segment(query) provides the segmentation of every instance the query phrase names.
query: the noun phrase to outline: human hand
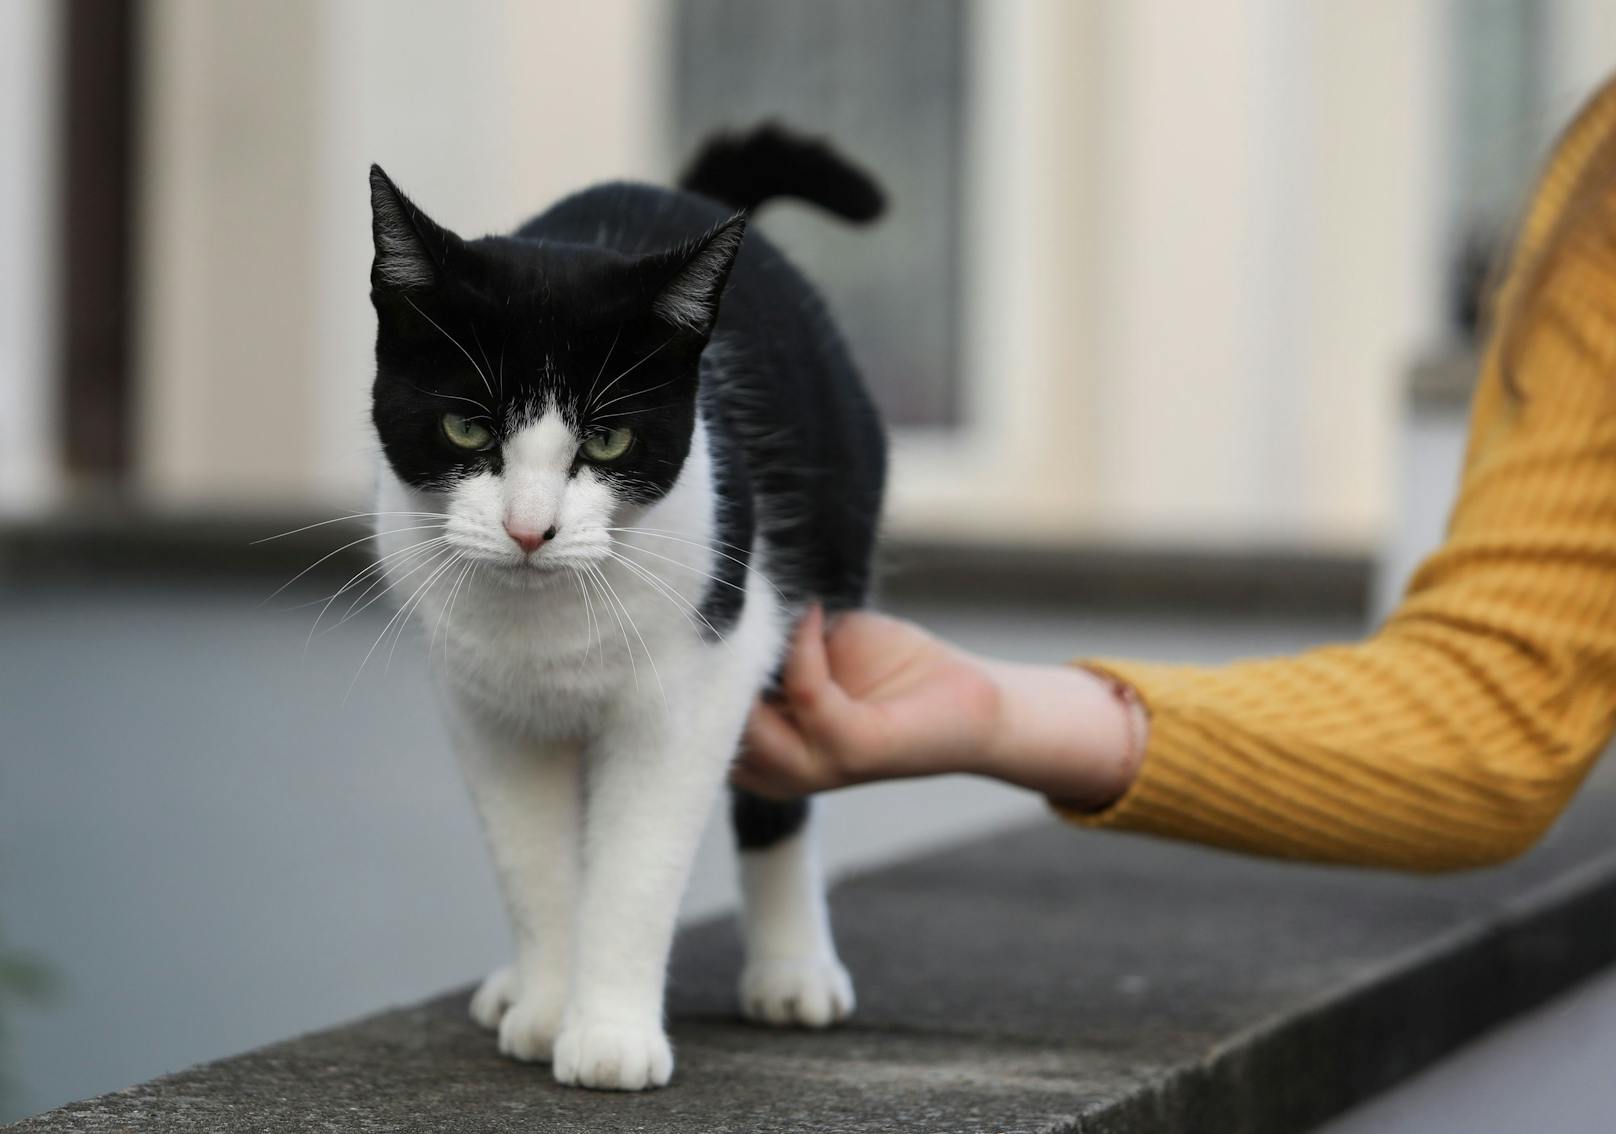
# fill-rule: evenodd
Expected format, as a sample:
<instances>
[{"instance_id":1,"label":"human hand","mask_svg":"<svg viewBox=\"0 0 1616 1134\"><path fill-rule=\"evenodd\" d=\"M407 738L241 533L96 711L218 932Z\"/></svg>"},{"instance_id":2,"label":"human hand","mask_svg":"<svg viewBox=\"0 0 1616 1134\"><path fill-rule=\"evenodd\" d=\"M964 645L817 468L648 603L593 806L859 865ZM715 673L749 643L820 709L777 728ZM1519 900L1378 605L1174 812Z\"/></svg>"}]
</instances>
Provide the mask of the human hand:
<instances>
[{"instance_id":1,"label":"human hand","mask_svg":"<svg viewBox=\"0 0 1616 1134\"><path fill-rule=\"evenodd\" d=\"M865 611L842 614L826 629L823 612L815 606L797 627L778 700L758 702L751 715L741 756L730 778L738 786L772 798L788 798L875 780L964 772L997 778L1084 808L1100 807L1119 797L1134 778L1149 724L1137 702L1119 696L1110 682L1086 670L1065 666L1024 665L981 658L946 643L909 622Z\"/></svg>"},{"instance_id":2,"label":"human hand","mask_svg":"<svg viewBox=\"0 0 1616 1134\"><path fill-rule=\"evenodd\" d=\"M731 778L738 786L769 797L787 798L868 781L979 769L998 722L1000 695L986 663L905 621L861 610L840 615L826 628L823 611L816 604L798 624L784 673L780 700L759 702L752 712L742 757Z\"/></svg>"}]
</instances>

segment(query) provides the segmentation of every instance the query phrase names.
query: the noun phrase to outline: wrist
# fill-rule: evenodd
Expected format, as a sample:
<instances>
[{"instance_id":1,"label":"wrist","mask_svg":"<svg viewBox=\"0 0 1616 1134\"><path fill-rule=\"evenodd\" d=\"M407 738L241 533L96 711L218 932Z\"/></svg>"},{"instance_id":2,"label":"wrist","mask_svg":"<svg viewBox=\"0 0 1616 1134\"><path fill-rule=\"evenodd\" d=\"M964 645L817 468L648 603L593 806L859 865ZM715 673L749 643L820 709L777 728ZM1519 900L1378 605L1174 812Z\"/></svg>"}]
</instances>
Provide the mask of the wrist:
<instances>
[{"instance_id":1,"label":"wrist","mask_svg":"<svg viewBox=\"0 0 1616 1134\"><path fill-rule=\"evenodd\" d=\"M1049 795L1054 801L1083 810L1100 810L1122 797L1135 778L1148 739L1148 715L1130 688L1106 676L1078 667L986 662L998 691L996 720L976 772Z\"/></svg>"}]
</instances>

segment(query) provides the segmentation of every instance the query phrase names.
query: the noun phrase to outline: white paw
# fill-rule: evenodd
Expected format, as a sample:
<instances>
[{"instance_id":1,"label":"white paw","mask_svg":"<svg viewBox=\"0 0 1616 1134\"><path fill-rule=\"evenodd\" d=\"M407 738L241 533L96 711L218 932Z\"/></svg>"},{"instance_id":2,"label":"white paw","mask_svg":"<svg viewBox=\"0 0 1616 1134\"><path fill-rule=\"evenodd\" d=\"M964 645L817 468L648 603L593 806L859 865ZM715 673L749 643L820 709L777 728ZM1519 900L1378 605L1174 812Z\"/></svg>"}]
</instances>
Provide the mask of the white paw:
<instances>
[{"instance_id":1,"label":"white paw","mask_svg":"<svg viewBox=\"0 0 1616 1134\"><path fill-rule=\"evenodd\" d=\"M470 1017L482 1027L491 1030L497 1029L504 1014L516 997L518 985L514 967L507 965L496 970L484 979L471 998L470 1005Z\"/></svg>"},{"instance_id":2,"label":"white paw","mask_svg":"<svg viewBox=\"0 0 1616 1134\"><path fill-rule=\"evenodd\" d=\"M667 1085L673 1069L672 1049L660 1025L654 1023L639 1025L581 1019L568 1022L555 1044L554 1077L559 1083L605 1090L639 1090Z\"/></svg>"},{"instance_id":3,"label":"white paw","mask_svg":"<svg viewBox=\"0 0 1616 1134\"><path fill-rule=\"evenodd\" d=\"M526 1062L549 1062L555 1048L563 1014L563 999L560 995L524 994L512 1003L499 1023L498 1049L503 1055Z\"/></svg>"},{"instance_id":4,"label":"white paw","mask_svg":"<svg viewBox=\"0 0 1616 1134\"><path fill-rule=\"evenodd\" d=\"M823 1028L849 1018L856 1004L850 975L835 956L752 961L745 966L738 986L742 1013L752 1020L778 1026L799 1026Z\"/></svg>"}]
</instances>

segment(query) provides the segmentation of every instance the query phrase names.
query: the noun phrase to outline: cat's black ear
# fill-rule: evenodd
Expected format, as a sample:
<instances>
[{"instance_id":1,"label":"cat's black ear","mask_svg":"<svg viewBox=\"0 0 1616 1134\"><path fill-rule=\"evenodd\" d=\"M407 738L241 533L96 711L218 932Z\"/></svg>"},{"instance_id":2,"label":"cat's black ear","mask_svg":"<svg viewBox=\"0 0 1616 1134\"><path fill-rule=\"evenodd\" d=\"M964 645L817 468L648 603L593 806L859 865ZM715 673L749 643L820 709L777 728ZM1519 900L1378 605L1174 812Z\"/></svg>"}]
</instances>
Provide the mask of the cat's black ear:
<instances>
[{"instance_id":1,"label":"cat's black ear","mask_svg":"<svg viewBox=\"0 0 1616 1134\"><path fill-rule=\"evenodd\" d=\"M708 335L717 319L721 296L746 231L746 215L739 212L697 240L659 259L663 273L671 270L671 275L663 275L652 300L652 310L655 315L674 326L702 336Z\"/></svg>"},{"instance_id":2,"label":"cat's black ear","mask_svg":"<svg viewBox=\"0 0 1616 1134\"><path fill-rule=\"evenodd\" d=\"M372 286L378 289L409 291L429 289L441 281L446 261L460 243L458 237L435 223L408 200L379 166L373 164L370 169L373 240L375 252L371 274Z\"/></svg>"}]
</instances>

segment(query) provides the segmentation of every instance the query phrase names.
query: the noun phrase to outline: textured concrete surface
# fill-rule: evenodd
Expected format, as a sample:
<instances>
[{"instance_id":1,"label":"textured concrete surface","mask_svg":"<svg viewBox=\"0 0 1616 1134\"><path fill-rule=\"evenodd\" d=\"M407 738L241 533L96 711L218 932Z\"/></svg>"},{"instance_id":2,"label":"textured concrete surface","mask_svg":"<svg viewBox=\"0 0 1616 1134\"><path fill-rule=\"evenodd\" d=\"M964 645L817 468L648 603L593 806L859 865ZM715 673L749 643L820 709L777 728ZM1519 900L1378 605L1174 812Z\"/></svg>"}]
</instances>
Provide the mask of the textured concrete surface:
<instances>
[{"instance_id":1,"label":"textured concrete surface","mask_svg":"<svg viewBox=\"0 0 1616 1134\"><path fill-rule=\"evenodd\" d=\"M307 644L317 607L281 610L336 588L346 573L263 606L280 577L121 586L0 588L0 944L46 961L55 979L50 997L0 1008L0 1123L360 1016L470 979L509 959L509 935L482 840L445 739L425 670L423 636L405 637L389 669L386 643L353 680L391 614L383 603ZM1059 661L1078 651L1202 661L1289 651L1358 631L1355 618L1115 612L1078 604L903 602L897 608L973 649L1024 660ZM1039 799L987 781L950 777L867 786L826 801L825 852L833 875L871 868L1044 816ZM721 813L709 827L685 901L687 922L724 911L736 900L730 835ZM354 537L331 534L329 548Z\"/></svg>"},{"instance_id":2,"label":"textured concrete surface","mask_svg":"<svg viewBox=\"0 0 1616 1134\"><path fill-rule=\"evenodd\" d=\"M19 1131L219 1130L894 1131L1300 1131L1402 1078L1492 1025L1537 1005L1616 959L1616 778L1606 769L1542 848L1507 868L1446 878L1412 878L1276 864L1042 825L852 879L837 890L835 905L844 955L860 984L861 1010L853 1025L825 1034L767 1032L734 1021L730 993L739 947L727 920L699 925L680 938L670 1007L680 1063L672 1088L637 1097L559 1089L542 1069L506 1062L464 1016L464 991L58 1110L20 1124Z\"/></svg>"}]
</instances>

